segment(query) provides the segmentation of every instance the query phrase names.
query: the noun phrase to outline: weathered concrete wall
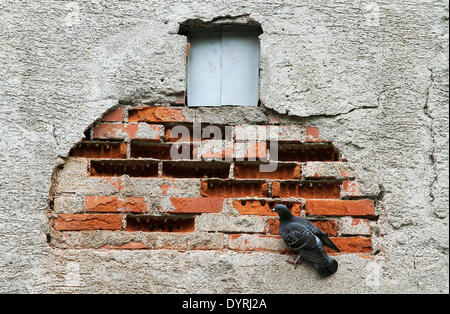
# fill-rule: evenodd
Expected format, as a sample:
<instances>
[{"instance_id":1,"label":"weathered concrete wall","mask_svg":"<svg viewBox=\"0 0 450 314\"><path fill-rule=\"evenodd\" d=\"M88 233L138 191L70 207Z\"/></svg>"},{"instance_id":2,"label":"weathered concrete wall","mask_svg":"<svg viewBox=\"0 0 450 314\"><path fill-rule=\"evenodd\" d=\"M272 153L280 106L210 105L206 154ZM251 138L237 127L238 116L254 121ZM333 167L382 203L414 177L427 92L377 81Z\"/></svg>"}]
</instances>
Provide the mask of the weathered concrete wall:
<instances>
[{"instance_id":1,"label":"weathered concrete wall","mask_svg":"<svg viewBox=\"0 0 450 314\"><path fill-rule=\"evenodd\" d=\"M440 1L353 2L297 1L219 1L10 1L0 0L0 163L0 243L0 291L5 293L24 292L375 292L448 292L448 22L448 3ZM260 23L264 32L261 36L261 99L263 114L318 126L322 137L333 141L351 164L363 192L378 197L382 206L377 225L377 245L381 250L372 260L346 254L336 257L341 264L338 273L325 280L318 278L310 266L290 268L285 255L257 252L248 253L203 251L182 252L165 250L135 251L109 251L52 249L47 242L48 221L45 214L53 170L73 145L82 139L85 129L119 101L168 105L185 90L185 37L177 34L179 24L189 19L211 20L229 16L251 19ZM232 112L237 125L264 119L260 110L240 116ZM222 115L231 114L225 107Z\"/></svg>"}]
</instances>

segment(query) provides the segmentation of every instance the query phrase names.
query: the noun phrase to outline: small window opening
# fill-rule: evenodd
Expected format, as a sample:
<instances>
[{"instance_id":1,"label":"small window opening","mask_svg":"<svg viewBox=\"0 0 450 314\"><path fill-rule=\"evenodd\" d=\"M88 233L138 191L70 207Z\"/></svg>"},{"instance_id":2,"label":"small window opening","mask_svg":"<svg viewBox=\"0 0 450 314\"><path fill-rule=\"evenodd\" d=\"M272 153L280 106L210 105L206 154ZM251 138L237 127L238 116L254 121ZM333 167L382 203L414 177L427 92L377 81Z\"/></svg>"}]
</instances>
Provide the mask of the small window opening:
<instances>
[{"instance_id":1,"label":"small window opening","mask_svg":"<svg viewBox=\"0 0 450 314\"><path fill-rule=\"evenodd\" d=\"M214 27L191 28L187 34L188 40L187 67L187 104L192 107L205 106L257 106L259 99L259 63L260 45L258 36L262 33L261 27L257 26L227 25L222 25Z\"/></svg>"}]
</instances>

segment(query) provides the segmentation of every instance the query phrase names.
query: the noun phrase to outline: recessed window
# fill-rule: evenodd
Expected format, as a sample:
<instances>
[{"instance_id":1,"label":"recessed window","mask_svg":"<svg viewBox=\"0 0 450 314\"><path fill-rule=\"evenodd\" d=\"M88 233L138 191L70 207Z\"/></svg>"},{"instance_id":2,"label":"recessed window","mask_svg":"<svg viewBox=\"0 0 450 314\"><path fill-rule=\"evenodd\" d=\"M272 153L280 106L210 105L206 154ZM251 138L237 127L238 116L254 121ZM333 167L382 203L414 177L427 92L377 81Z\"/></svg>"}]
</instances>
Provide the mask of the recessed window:
<instances>
[{"instance_id":1,"label":"recessed window","mask_svg":"<svg viewBox=\"0 0 450 314\"><path fill-rule=\"evenodd\" d=\"M190 48L188 52L187 71L187 100L188 106L257 106L259 98L259 54L260 46L258 37L262 31L259 27L243 26L231 26L225 25L220 27L195 29L189 32L188 37Z\"/></svg>"}]
</instances>

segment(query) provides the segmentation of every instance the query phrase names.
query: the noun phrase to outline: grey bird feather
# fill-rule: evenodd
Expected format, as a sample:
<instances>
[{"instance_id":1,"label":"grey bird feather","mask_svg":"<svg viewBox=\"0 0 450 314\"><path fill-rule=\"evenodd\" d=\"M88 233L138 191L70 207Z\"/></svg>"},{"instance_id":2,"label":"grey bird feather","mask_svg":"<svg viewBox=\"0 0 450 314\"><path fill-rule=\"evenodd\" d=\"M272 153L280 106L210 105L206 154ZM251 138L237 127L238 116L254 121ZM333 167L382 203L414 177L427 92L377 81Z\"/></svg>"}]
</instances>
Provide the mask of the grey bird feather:
<instances>
[{"instance_id":1,"label":"grey bird feather","mask_svg":"<svg viewBox=\"0 0 450 314\"><path fill-rule=\"evenodd\" d=\"M312 263L321 276L330 276L337 271L338 265L337 261L325 253L324 249L324 245L338 252L341 252L328 237L327 234L315 226L308 220L300 217L295 217L284 204L277 204L272 211L276 212L280 218L279 232L285 244L292 249L299 255L297 257L293 262L296 267L301 257L302 258Z\"/></svg>"}]
</instances>

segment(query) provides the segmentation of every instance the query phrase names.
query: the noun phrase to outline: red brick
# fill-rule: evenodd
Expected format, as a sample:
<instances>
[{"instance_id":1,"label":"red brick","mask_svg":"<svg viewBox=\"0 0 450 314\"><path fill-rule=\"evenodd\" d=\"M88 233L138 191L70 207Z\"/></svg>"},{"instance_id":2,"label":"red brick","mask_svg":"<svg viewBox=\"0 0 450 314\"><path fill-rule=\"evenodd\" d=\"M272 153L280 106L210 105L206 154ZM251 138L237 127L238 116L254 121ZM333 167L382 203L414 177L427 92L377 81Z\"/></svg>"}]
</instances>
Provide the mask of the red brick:
<instances>
[{"instance_id":1,"label":"red brick","mask_svg":"<svg viewBox=\"0 0 450 314\"><path fill-rule=\"evenodd\" d=\"M121 107L106 114L102 117L101 121L114 122L122 122L124 119L124 108L122 105Z\"/></svg>"},{"instance_id":2,"label":"red brick","mask_svg":"<svg viewBox=\"0 0 450 314\"><path fill-rule=\"evenodd\" d=\"M295 179L301 171L301 165L291 164L277 164L276 170L272 172L260 172L260 164L247 164L235 163L234 168L234 178L254 178L277 179Z\"/></svg>"},{"instance_id":3,"label":"red brick","mask_svg":"<svg viewBox=\"0 0 450 314\"><path fill-rule=\"evenodd\" d=\"M109 139L123 139L128 138L135 139L138 129L138 124L123 124L101 123L94 129L94 138Z\"/></svg>"},{"instance_id":4,"label":"red brick","mask_svg":"<svg viewBox=\"0 0 450 314\"><path fill-rule=\"evenodd\" d=\"M372 253L372 242L371 238L359 237L332 237L331 240L340 250L343 253ZM328 253L337 253L333 250L325 247L325 251Z\"/></svg>"},{"instance_id":5,"label":"red brick","mask_svg":"<svg viewBox=\"0 0 450 314\"><path fill-rule=\"evenodd\" d=\"M324 221L311 221L313 224L324 232L329 236L337 236L338 230L338 224L336 220L326 220Z\"/></svg>"},{"instance_id":6,"label":"red brick","mask_svg":"<svg viewBox=\"0 0 450 314\"><path fill-rule=\"evenodd\" d=\"M271 211L274 205L273 203L263 200L233 200L233 207L237 209L241 215L254 215L273 216L277 216L277 214ZM295 216L299 216L301 208L300 203L296 203L292 205L291 211Z\"/></svg>"},{"instance_id":7,"label":"red brick","mask_svg":"<svg viewBox=\"0 0 450 314\"><path fill-rule=\"evenodd\" d=\"M64 231L94 230L118 230L122 229L122 215L116 214L60 214L53 221L55 230Z\"/></svg>"},{"instance_id":8,"label":"red brick","mask_svg":"<svg viewBox=\"0 0 450 314\"><path fill-rule=\"evenodd\" d=\"M140 108L134 108L129 110L129 122L185 122L186 120L182 109L178 108L164 107L142 107Z\"/></svg>"},{"instance_id":9,"label":"red brick","mask_svg":"<svg viewBox=\"0 0 450 314\"><path fill-rule=\"evenodd\" d=\"M324 142L324 141L320 139L320 132L319 128L310 126L307 126L306 129L306 142Z\"/></svg>"},{"instance_id":10,"label":"red brick","mask_svg":"<svg viewBox=\"0 0 450 314\"><path fill-rule=\"evenodd\" d=\"M307 199L305 208L308 215L318 215L341 216L360 216L373 217L375 213L374 212L374 200L325 200Z\"/></svg>"},{"instance_id":11,"label":"red brick","mask_svg":"<svg viewBox=\"0 0 450 314\"><path fill-rule=\"evenodd\" d=\"M123 159L127 157L127 143L123 142L122 143L116 142L82 142L77 144L72 148L70 152L70 156L76 157L91 158L105 158L112 159L114 158Z\"/></svg>"},{"instance_id":12,"label":"red brick","mask_svg":"<svg viewBox=\"0 0 450 314\"><path fill-rule=\"evenodd\" d=\"M220 197L193 197L189 198L175 197L171 197L170 200L175 209L174 213L216 213L222 211L224 198Z\"/></svg>"},{"instance_id":13,"label":"red brick","mask_svg":"<svg viewBox=\"0 0 450 314\"><path fill-rule=\"evenodd\" d=\"M201 186L200 193L203 196L212 196L228 198L241 197L264 197L268 195L268 186L267 182L260 181L256 181L224 180L206 180L201 182Z\"/></svg>"},{"instance_id":14,"label":"red brick","mask_svg":"<svg viewBox=\"0 0 450 314\"><path fill-rule=\"evenodd\" d=\"M312 225L313 224L324 232L328 234L330 236L337 236L338 230L338 223L334 220L327 220L325 221L311 221ZM269 233L271 234L278 235L279 233L279 219L271 218L270 218L268 224L269 222Z\"/></svg>"},{"instance_id":15,"label":"red brick","mask_svg":"<svg viewBox=\"0 0 450 314\"><path fill-rule=\"evenodd\" d=\"M304 182L300 183L291 181L272 182L272 197L279 197L286 198L290 197L310 199L340 199L340 186L338 182L332 183L308 182Z\"/></svg>"},{"instance_id":16,"label":"red brick","mask_svg":"<svg viewBox=\"0 0 450 314\"><path fill-rule=\"evenodd\" d=\"M125 212L142 213L147 212L147 206L145 202L143 197L129 197L121 199L117 196L87 196L85 200L85 208L86 212Z\"/></svg>"}]
</instances>

